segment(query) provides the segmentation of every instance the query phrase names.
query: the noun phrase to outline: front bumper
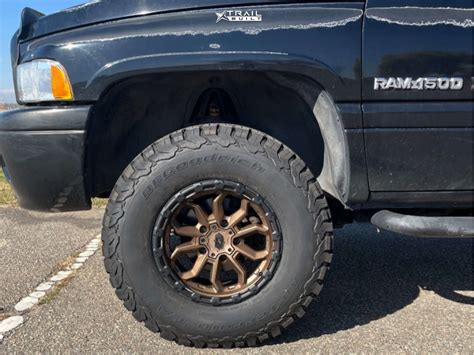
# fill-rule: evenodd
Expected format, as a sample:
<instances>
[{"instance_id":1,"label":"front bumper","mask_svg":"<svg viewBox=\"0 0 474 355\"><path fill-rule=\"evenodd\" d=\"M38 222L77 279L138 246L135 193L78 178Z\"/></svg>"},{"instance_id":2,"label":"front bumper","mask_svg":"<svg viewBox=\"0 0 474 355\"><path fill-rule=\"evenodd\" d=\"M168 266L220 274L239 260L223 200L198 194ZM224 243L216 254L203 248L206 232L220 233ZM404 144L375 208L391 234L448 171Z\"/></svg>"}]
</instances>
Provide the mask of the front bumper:
<instances>
[{"instance_id":1,"label":"front bumper","mask_svg":"<svg viewBox=\"0 0 474 355\"><path fill-rule=\"evenodd\" d=\"M91 209L90 198L86 193L84 182L84 164L85 130L91 106L75 106L73 107L32 107L0 113L0 164L12 185L21 207L31 210L55 212Z\"/></svg>"}]
</instances>

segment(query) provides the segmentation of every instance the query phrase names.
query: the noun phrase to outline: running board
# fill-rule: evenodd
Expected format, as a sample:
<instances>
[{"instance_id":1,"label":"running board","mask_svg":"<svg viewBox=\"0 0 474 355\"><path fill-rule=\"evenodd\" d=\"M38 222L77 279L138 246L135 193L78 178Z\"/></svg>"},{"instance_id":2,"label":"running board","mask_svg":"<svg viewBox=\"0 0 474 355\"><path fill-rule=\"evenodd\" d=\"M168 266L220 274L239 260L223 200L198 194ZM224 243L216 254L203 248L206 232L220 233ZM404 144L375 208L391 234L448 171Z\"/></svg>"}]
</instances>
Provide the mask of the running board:
<instances>
[{"instance_id":1,"label":"running board","mask_svg":"<svg viewBox=\"0 0 474 355\"><path fill-rule=\"evenodd\" d=\"M370 222L377 227L384 230L417 237L444 237L449 238L470 237L474 237L474 217L432 217L404 215L386 210L382 210L373 215Z\"/></svg>"}]
</instances>

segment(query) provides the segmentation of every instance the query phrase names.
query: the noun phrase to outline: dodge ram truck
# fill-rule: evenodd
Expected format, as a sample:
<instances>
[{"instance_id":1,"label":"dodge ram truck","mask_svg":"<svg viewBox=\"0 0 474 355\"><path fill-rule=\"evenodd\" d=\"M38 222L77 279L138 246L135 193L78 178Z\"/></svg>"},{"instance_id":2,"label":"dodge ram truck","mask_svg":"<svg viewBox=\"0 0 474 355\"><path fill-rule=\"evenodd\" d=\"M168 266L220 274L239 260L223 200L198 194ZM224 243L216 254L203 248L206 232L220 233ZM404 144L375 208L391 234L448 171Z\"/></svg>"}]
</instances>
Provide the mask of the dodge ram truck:
<instances>
[{"instance_id":1,"label":"dodge ram truck","mask_svg":"<svg viewBox=\"0 0 474 355\"><path fill-rule=\"evenodd\" d=\"M21 108L0 115L0 163L23 208L51 212L89 210L92 197L108 197L102 232L104 264L116 293L136 319L166 339L194 347L250 347L277 336L301 316L321 290L333 256L333 229L354 222L371 222L380 229L418 237L473 237L473 1L459 0L328 0L324 1L282 0L104 0L89 2L48 16L27 7L21 15L21 25L11 41L11 56L16 96Z\"/></svg>"}]
</instances>

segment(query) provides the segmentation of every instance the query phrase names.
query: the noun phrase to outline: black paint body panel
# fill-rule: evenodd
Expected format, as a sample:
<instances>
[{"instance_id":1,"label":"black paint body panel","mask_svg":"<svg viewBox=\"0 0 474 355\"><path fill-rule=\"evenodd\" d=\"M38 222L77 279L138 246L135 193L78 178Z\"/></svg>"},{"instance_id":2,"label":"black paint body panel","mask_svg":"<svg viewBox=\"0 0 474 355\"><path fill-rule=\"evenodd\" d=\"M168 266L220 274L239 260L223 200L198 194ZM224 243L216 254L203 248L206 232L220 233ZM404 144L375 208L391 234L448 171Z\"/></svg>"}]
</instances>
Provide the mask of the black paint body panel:
<instances>
[{"instance_id":1,"label":"black paint body panel","mask_svg":"<svg viewBox=\"0 0 474 355\"><path fill-rule=\"evenodd\" d=\"M364 25L363 66L363 101L391 101L472 100L473 94L471 89L473 68L473 22L472 1L466 0L367 0L367 4ZM460 77L464 79L464 86L462 90L396 90L374 91L374 77L416 78L421 77Z\"/></svg>"},{"instance_id":2,"label":"black paint body panel","mask_svg":"<svg viewBox=\"0 0 474 355\"><path fill-rule=\"evenodd\" d=\"M470 101L441 101L437 102L418 102L388 103L365 103L363 106L365 128L449 128L460 127L458 128L474 127L474 118L473 114L474 106L474 102Z\"/></svg>"},{"instance_id":3,"label":"black paint body panel","mask_svg":"<svg viewBox=\"0 0 474 355\"><path fill-rule=\"evenodd\" d=\"M474 128L439 128L425 129L369 129L365 131L367 155L367 161L369 172L369 182L371 191L423 191L474 190L473 169L473 142Z\"/></svg>"},{"instance_id":4,"label":"black paint body panel","mask_svg":"<svg viewBox=\"0 0 474 355\"><path fill-rule=\"evenodd\" d=\"M360 68L361 62L361 34L363 14L363 3L330 4L306 4L245 6L246 10L258 10L265 20L261 22L216 22L216 9L196 10L136 17L79 28L36 39L20 45L18 64L40 58L53 58L58 61L67 69L76 101L91 102L98 100L109 87L124 79L154 73L200 70L228 70L271 71L298 74L309 78L326 89L337 102L360 102L361 96Z\"/></svg>"},{"instance_id":5,"label":"black paint body panel","mask_svg":"<svg viewBox=\"0 0 474 355\"><path fill-rule=\"evenodd\" d=\"M81 5L75 6L47 16L42 17L29 28L25 39L30 39L78 27L89 26L93 24L132 17L143 16L159 13L167 13L181 11L211 8L236 7L245 7L264 4L295 3L312 2L301 0L190 0L142 0L138 1L124 0L102 0L98 2L90 1ZM362 2L359 0L347 0L344 2ZM336 2L333 0L327 1L328 2Z\"/></svg>"},{"instance_id":6,"label":"black paint body panel","mask_svg":"<svg viewBox=\"0 0 474 355\"><path fill-rule=\"evenodd\" d=\"M37 176L35 183L51 181L64 188L74 177L83 176L84 135L89 106L99 100L116 84L132 77L191 71L256 71L305 77L317 90L327 92L336 105L344 137L338 142L348 148L343 157L347 184L347 206L354 208L381 207L465 208L472 200L473 180L472 163L474 146L473 135L473 92L472 1L410 0L325 1L275 1L213 0L153 1L104 0L45 16L32 11L25 12L19 42L15 36L11 47L13 70L19 64L40 58L56 59L65 67L71 80L75 101L70 108L36 108L0 116L0 153L11 168L13 178L23 183L28 169L19 164L21 154L46 160L48 149L56 150L50 171L58 177ZM374 77L462 77L464 88L458 91L424 90L374 90ZM216 9L234 7L259 11L265 20L259 23L216 23ZM24 194L22 205L37 209L50 209L59 192L50 187L48 198L26 188L16 189ZM82 180L77 183L65 209L82 209L88 206ZM22 152L20 147L10 147L13 141L21 143L28 151ZM59 169L64 159L67 173ZM49 120L49 115L61 117L58 121ZM37 163L27 160L35 170ZM31 147L40 149L34 155ZM37 199L37 206L28 198Z\"/></svg>"},{"instance_id":7,"label":"black paint body panel","mask_svg":"<svg viewBox=\"0 0 474 355\"><path fill-rule=\"evenodd\" d=\"M473 195L468 191L474 190L473 171L474 132L472 79L473 73L473 17L472 1L456 0L451 1L435 0L368 0L364 19L362 100L368 173L371 196L366 205L379 207L394 206L399 208L410 207L440 208L466 206ZM390 78L455 77L463 78L464 83L462 90L404 90L398 89L374 90L374 77Z\"/></svg>"},{"instance_id":8,"label":"black paint body panel","mask_svg":"<svg viewBox=\"0 0 474 355\"><path fill-rule=\"evenodd\" d=\"M364 204L364 208L373 209L448 209L474 209L474 191L432 191L388 192L372 192L370 200Z\"/></svg>"}]
</instances>

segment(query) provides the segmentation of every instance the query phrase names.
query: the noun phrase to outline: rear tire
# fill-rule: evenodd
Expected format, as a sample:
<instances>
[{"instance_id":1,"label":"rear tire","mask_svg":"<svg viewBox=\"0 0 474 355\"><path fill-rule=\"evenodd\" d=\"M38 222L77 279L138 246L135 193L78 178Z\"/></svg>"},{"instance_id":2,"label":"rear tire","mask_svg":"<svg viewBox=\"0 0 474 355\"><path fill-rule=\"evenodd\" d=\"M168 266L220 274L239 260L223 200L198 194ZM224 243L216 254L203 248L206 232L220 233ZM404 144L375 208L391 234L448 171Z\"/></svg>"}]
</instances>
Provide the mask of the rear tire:
<instances>
[{"instance_id":1,"label":"rear tire","mask_svg":"<svg viewBox=\"0 0 474 355\"><path fill-rule=\"evenodd\" d=\"M259 131L236 125L206 124L181 130L161 139L144 150L124 171L111 194L104 219L102 235L105 266L117 295L137 320L143 321L150 330L161 333L162 337L187 346L204 347L234 347L253 346L279 334L295 320L302 317L310 303L321 291L323 280L331 262L333 237L330 211L323 193L311 172L299 157L283 144ZM257 242L236 240L223 234L239 233L252 224L258 229L266 224L265 232L258 232L241 238L258 238ZM223 217L218 217L214 203L221 192L226 196L221 209ZM237 222L234 206L246 206L246 211ZM239 246L259 254L250 259ZM218 271L213 272L214 260L223 260ZM177 248L186 243L186 253L180 251L179 262ZM193 236L197 231L202 234L202 238ZM189 243L199 243L198 249ZM207 260L199 265L200 257ZM184 266L188 261L189 269Z\"/></svg>"}]
</instances>

